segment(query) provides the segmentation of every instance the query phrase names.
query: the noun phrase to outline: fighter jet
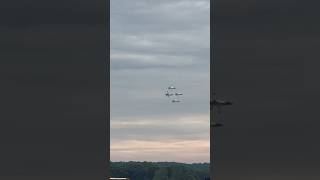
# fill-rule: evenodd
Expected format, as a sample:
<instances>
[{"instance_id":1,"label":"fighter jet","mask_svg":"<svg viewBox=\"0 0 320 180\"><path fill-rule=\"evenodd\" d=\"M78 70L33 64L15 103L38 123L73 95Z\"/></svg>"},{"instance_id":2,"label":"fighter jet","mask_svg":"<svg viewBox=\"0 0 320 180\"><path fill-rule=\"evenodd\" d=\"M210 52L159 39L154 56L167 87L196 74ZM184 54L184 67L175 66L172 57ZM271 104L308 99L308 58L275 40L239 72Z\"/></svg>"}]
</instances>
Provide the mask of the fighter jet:
<instances>
[{"instance_id":1,"label":"fighter jet","mask_svg":"<svg viewBox=\"0 0 320 180\"><path fill-rule=\"evenodd\" d=\"M167 91L165 95L168 97L175 95L173 93L169 93L169 91Z\"/></svg>"},{"instance_id":2,"label":"fighter jet","mask_svg":"<svg viewBox=\"0 0 320 180\"><path fill-rule=\"evenodd\" d=\"M213 127L219 127L224 126L222 124L218 123L211 123L210 126Z\"/></svg>"},{"instance_id":3,"label":"fighter jet","mask_svg":"<svg viewBox=\"0 0 320 180\"><path fill-rule=\"evenodd\" d=\"M221 107L224 106L228 106L233 104L233 102L229 101L217 100L219 99L214 98L214 99L210 101L210 108L213 109L215 107L217 107L218 113L221 113ZM215 96L215 93L214 94Z\"/></svg>"},{"instance_id":4,"label":"fighter jet","mask_svg":"<svg viewBox=\"0 0 320 180\"><path fill-rule=\"evenodd\" d=\"M180 102L180 100L174 99L173 98L172 103Z\"/></svg>"},{"instance_id":5,"label":"fighter jet","mask_svg":"<svg viewBox=\"0 0 320 180\"><path fill-rule=\"evenodd\" d=\"M182 93L175 93L176 96L183 95Z\"/></svg>"},{"instance_id":6,"label":"fighter jet","mask_svg":"<svg viewBox=\"0 0 320 180\"><path fill-rule=\"evenodd\" d=\"M211 105L216 106L221 106L232 105L233 103L229 101L226 101L214 99L214 100L210 102Z\"/></svg>"},{"instance_id":7,"label":"fighter jet","mask_svg":"<svg viewBox=\"0 0 320 180\"><path fill-rule=\"evenodd\" d=\"M169 86L168 88L169 90L176 89L174 86Z\"/></svg>"}]
</instances>

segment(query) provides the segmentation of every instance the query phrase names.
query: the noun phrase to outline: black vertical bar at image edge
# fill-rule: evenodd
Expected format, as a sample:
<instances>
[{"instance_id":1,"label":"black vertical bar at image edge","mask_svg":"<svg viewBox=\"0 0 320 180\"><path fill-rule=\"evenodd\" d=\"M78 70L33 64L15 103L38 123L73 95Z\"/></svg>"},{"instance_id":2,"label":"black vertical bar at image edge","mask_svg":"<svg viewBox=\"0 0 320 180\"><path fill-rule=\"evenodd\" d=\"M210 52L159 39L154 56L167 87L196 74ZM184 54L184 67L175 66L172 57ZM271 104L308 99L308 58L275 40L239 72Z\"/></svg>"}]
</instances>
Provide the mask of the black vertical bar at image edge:
<instances>
[{"instance_id":1,"label":"black vertical bar at image edge","mask_svg":"<svg viewBox=\"0 0 320 180\"><path fill-rule=\"evenodd\" d=\"M109 113L107 102L109 97L108 78L106 74L109 70L109 63L106 57L109 47L105 48L109 41L109 33L107 29L109 18L107 11L109 10L109 1L67 1L11 1L0 1L1 26L0 31L0 45L1 49L0 58L1 85L0 92L1 121L0 132L0 179L11 180L19 179L30 180L43 179L48 180L57 179L61 180L102 179L106 178L106 172L109 159L107 157L109 147L107 134L109 130L107 113Z\"/></svg>"},{"instance_id":2,"label":"black vertical bar at image edge","mask_svg":"<svg viewBox=\"0 0 320 180\"><path fill-rule=\"evenodd\" d=\"M105 124L107 124L107 134L106 150L107 156L106 160L107 160L106 164L106 168L105 175L106 179L109 179L110 175L110 0L107 0L106 7L107 10L106 15L107 24L106 22L107 27L106 38L107 36L106 43L106 47L107 47L106 51L107 55L106 64L106 70L108 78L107 86L106 91L106 98L107 96L106 103L107 103L106 107L106 115L107 119L105 120L109 121Z\"/></svg>"}]
</instances>

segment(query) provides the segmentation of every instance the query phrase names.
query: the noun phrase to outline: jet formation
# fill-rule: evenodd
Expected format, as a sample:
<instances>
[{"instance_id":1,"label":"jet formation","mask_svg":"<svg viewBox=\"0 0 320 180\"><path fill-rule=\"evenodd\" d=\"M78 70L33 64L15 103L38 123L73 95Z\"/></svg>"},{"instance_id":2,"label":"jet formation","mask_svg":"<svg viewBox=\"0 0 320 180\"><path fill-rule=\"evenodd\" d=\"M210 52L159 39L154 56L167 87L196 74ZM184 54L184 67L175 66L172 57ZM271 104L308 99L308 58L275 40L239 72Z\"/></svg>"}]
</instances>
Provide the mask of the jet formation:
<instances>
[{"instance_id":1,"label":"jet formation","mask_svg":"<svg viewBox=\"0 0 320 180\"><path fill-rule=\"evenodd\" d=\"M173 99L170 101L173 103L177 103L181 102L179 98L179 96L182 96L183 94L179 92L174 92L176 89L177 88L173 86L169 86L167 89L166 94L165 92L165 96L169 97L168 98L172 97Z\"/></svg>"}]
</instances>

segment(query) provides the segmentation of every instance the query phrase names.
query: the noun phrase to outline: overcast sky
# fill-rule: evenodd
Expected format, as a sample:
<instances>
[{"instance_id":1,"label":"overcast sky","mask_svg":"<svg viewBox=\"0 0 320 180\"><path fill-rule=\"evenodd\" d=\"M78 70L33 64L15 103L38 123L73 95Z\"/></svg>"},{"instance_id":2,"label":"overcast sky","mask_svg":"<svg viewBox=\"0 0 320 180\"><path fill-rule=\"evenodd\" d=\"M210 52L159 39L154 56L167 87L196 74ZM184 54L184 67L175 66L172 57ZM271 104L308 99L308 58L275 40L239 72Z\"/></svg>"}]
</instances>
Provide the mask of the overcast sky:
<instances>
[{"instance_id":1,"label":"overcast sky","mask_svg":"<svg viewBox=\"0 0 320 180\"><path fill-rule=\"evenodd\" d=\"M159 1L141 0L136 1L126 0L111 1L111 106L111 161L167 161L190 162L209 162L209 83L210 79L209 58L210 54L209 50L210 44L209 38L210 8L209 0L163 0ZM178 91L184 94L180 103L173 103L164 95L166 88L171 85L176 86Z\"/></svg>"}]
</instances>

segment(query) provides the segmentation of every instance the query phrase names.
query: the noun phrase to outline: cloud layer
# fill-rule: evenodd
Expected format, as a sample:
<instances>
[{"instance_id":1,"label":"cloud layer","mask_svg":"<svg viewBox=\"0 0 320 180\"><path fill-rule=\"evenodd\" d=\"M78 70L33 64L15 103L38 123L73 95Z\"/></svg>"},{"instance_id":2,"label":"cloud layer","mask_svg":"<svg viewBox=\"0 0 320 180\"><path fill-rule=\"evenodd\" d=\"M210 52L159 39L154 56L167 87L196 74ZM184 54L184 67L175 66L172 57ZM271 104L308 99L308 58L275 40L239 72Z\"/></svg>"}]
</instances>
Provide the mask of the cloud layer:
<instances>
[{"instance_id":1,"label":"cloud layer","mask_svg":"<svg viewBox=\"0 0 320 180\"><path fill-rule=\"evenodd\" d=\"M111 1L111 139L111 161L126 160L134 160L198 162L209 162L209 85L210 77L209 63L210 31L209 26L210 0L193 1L189 0L157 1L140 0L133 2L129 0ZM169 85L175 85L184 95L181 103L174 104L163 94ZM141 144L145 145L146 149L141 150Z\"/></svg>"}]
</instances>

